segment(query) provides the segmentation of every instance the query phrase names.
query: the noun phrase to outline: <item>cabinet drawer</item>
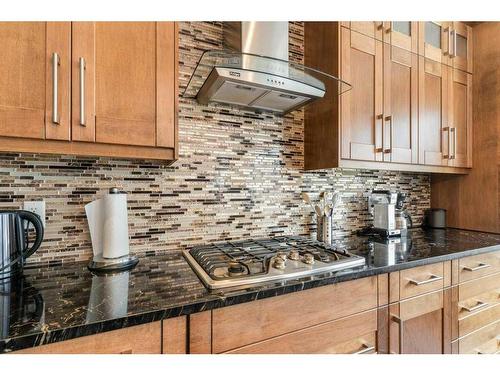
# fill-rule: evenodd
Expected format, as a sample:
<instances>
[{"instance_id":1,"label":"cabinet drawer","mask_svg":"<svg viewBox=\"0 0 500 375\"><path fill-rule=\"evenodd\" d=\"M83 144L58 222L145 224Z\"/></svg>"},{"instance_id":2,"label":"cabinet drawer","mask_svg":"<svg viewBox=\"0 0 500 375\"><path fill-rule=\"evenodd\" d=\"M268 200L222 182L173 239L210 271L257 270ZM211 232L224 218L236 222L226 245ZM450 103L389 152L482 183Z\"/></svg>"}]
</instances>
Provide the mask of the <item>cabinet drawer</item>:
<instances>
[{"instance_id":1,"label":"cabinet drawer","mask_svg":"<svg viewBox=\"0 0 500 375\"><path fill-rule=\"evenodd\" d=\"M213 353L220 353L302 329L371 309L377 307L377 277L369 277L294 293L213 310L212 335Z\"/></svg>"},{"instance_id":2,"label":"cabinet drawer","mask_svg":"<svg viewBox=\"0 0 500 375\"><path fill-rule=\"evenodd\" d=\"M361 354L376 353L377 314L376 310L369 311L297 331L230 351L229 353L242 354L352 354L356 353Z\"/></svg>"},{"instance_id":3,"label":"cabinet drawer","mask_svg":"<svg viewBox=\"0 0 500 375\"><path fill-rule=\"evenodd\" d=\"M466 335L491 323L500 319L500 273L474 280L459 285L458 321L459 333L460 337Z\"/></svg>"},{"instance_id":4,"label":"cabinet drawer","mask_svg":"<svg viewBox=\"0 0 500 375\"><path fill-rule=\"evenodd\" d=\"M146 324L125 328L107 332L69 340L35 347L14 352L16 354L161 354L161 322L155 322Z\"/></svg>"},{"instance_id":5,"label":"cabinet drawer","mask_svg":"<svg viewBox=\"0 0 500 375\"><path fill-rule=\"evenodd\" d=\"M432 264L400 271L400 298L403 299L441 289L444 287L444 263Z\"/></svg>"},{"instance_id":6,"label":"cabinet drawer","mask_svg":"<svg viewBox=\"0 0 500 375\"><path fill-rule=\"evenodd\" d=\"M463 354L496 353L500 348L500 320L499 320L459 340L459 353Z\"/></svg>"},{"instance_id":7,"label":"cabinet drawer","mask_svg":"<svg viewBox=\"0 0 500 375\"><path fill-rule=\"evenodd\" d=\"M500 252L497 251L492 253L482 254L477 255L460 259L459 262L459 282L465 282L471 280L494 273L500 271Z\"/></svg>"}]
</instances>

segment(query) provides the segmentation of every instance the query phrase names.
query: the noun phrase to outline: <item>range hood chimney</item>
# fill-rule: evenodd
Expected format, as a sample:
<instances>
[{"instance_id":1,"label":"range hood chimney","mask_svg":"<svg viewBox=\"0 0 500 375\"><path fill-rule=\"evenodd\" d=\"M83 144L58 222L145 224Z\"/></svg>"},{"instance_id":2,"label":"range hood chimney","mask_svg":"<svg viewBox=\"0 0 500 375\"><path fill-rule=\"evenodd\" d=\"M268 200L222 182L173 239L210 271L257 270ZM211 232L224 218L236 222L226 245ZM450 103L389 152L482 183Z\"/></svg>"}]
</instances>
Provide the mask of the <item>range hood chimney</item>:
<instances>
[{"instance_id":1,"label":"range hood chimney","mask_svg":"<svg viewBox=\"0 0 500 375\"><path fill-rule=\"evenodd\" d=\"M201 58L185 92L185 96L190 97L195 96L199 103L206 105L211 102L224 103L260 111L268 111L282 114L287 113L325 95L326 91L325 79L339 81L336 77L288 61L289 30L287 22L224 22L223 33L224 51L206 51Z\"/></svg>"}]
</instances>

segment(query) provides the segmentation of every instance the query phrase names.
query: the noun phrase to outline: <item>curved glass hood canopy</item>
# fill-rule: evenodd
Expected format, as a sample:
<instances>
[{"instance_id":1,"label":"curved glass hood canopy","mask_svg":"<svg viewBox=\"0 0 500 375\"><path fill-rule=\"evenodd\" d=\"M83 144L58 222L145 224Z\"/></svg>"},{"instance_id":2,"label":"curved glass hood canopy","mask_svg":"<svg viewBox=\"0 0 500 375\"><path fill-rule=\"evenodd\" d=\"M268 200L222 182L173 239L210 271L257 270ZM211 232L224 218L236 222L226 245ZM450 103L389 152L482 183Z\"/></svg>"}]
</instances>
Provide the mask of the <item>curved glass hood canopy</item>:
<instances>
[{"instance_id":1,"label":"curved glass hood canopy","mask_svg":"<svg viewBox=\"0 0 500 375\"><path fill-rule=\"evenodd\" d=\"M267 56L249 52L254 51L274 54L284 58L288 57L288 23L276 22L240 22L229 25L230 33L225 32L225 45L232 49L204 51L183 94L187 98L196 98L200 104L207 104L211 102L223 103L260 111L268 111L283 114L287 113L325 96L328 90L329 97L339 95L351 89L351 85L329 74L274 56ZM245 50L240 52L234 49Z\"/></svg>"}]
</instances>

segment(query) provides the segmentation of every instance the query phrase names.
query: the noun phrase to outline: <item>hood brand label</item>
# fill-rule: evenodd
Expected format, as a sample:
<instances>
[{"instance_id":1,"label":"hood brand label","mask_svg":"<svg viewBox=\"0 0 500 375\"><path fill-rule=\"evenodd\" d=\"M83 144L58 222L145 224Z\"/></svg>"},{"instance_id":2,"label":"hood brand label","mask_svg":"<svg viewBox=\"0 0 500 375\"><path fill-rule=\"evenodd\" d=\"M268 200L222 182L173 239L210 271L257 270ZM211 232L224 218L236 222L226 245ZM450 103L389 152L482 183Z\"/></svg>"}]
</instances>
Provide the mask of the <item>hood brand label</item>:
<instances>
[{"instance_id":1,"label":"hood brand label","mask_svg":"<svg viewBox=\"0 0 500 375\"><path fill-rule=\"evenodd\" d=\"M240 73L239 72L229 71L229 75L231 76L240 77Z\"/></svg>"}]
</instances>

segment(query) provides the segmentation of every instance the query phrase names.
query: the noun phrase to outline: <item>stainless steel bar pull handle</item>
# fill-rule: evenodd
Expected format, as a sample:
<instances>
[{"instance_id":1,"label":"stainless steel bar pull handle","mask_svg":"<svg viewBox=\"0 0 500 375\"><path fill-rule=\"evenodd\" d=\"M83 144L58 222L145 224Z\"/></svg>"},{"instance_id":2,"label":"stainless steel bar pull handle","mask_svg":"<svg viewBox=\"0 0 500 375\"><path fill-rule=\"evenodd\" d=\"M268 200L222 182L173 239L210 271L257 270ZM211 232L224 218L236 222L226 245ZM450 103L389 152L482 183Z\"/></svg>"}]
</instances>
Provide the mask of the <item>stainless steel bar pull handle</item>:
<instances>
[{"instance_id":1,"label":"stainless steel bar pull handle","mask_svg":"<svg viewBox=\"0 0 500 375\"><path fill-rule=\"evenodd\" d=\"M53 95L52 120L53 124L59 124L60 120L58 110L58 68L60 64L60 59L58 54L54 52L52 56L52 60L53 92L52 90Z\"/></svg>"},{"instance_id":2,"label":"stainless steel bar pull handle","mask_svg":"<svg viewBox=\"0 0 500 375\"><path fill-rule=\"evenodd\" d=\"M408 279L408 280L411 284L419 286L419 285L423 285L437 281L444 279L442 278L444 277L432 274L431 274L429 279L419 281L412 279Z\"/></svg>"},{"instance_id":3,"label":"stainless steel bar pull handle","mask_svg":"<svg viewBox=\"0 0 500 375\"><path fill-rule=\"evenodd\" d=\"M489 305L487 302L485 302L478 300L476 305L472 306L474 307L461 306L462 309L467 311L469 312L473 312L486 307Z\"/></svg>"},{"instance_id":4,"label":"stainless steel bar pull handle","mask_svg":"<svg viewBox=\"0 0 500 375\"><path fill-rule=\"evenodd\" d=\"M389 121L389 148L387 149L384 148L384 151L382 152L387 153L391 153L392 151L392 116L390 115L386 116L385 115L384 121ZM385 140L384 142L384 146L385 148ZM384 135L385 137L385 133L384 131ZM384 136L383 138L385 138Z\"/></svg>"},{"instance_id":5,"label":"stainless steel bar pull handle","mask_svg":"<svg viewBox=\"0 0 500 375\"><path fill-rule=\"evenodd\" d=\"M449 159L455 159L455 146L454 127L450 127L449 130ZM452 134L453 132L453 136L452 138ZM453 147L450 146L453 145Z\"/></svg>"},{"instance_id":6,"label":"stainless steel bar pull handle","mask_svg":"<svg viewBox=\"0 0 500 375\"><path fill-rule=\"evenodd\" d=\"M85 111L85 72L86 66L84 57L80 57L79 62L80 77L79 82L80 88L79 92L80 96L80 125L82 126L86 126Z\"/></svg>"},{"instance_id":7,"label":"stainless steel bar pull handle","mask_svg":"<svg viewBox=\"0 0 500 375\"><path fill-rule=\"evenodd\" d=\"M453 129L454 138L453 139L453 159L456 159L456 155L457 141L457 134L455 126Z\"/></svg>"},{"instance_id":8,"label":"stainless steel bar pull handle","mask_svg":"<svg viewBox=\"0 0 500 375\"><path fill-rule=\"evenodd\" d=\"M464 266L463 269L467 271L472 272L480 270L486 268L491 267L491 265L489 264L483 263L479 263L479 265L475 267Z\"/></svg>"},{"instance_id":9,"label":"stainless steel bar pull handle","mask_svg":"<svg viewBox=\"0 0 500 375\"><path fill-rule=\"evenodd\" d=\"M363 343L360 350L353 353L351 354L362 354L371 353L369 352L375 351L375 347L367 344Z\"/></svg>"},{"instance_id":10,"label":"stainless steel bar pull handle","mask_svg":"<svg viewBox=\"0 0 500 375\"><path fill-rule=\"evenodd\" d=\"M453 53L451 51L451 27L448 27L447 32L448 30L448 56L453 57Z\"/></svg>"},{"instance_id":11,"label":"stainless steel bar pull handle","mask_svg":"<svg viewBox=\"0 0 500 375\"><path fill-rule=\"evenodd\" d=\"M457 57L457 34L456 30L453 30L453 57Z\"/></svg>"}]
</instances>

